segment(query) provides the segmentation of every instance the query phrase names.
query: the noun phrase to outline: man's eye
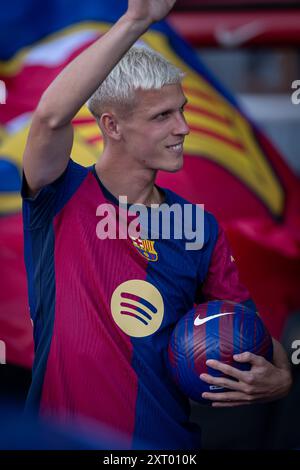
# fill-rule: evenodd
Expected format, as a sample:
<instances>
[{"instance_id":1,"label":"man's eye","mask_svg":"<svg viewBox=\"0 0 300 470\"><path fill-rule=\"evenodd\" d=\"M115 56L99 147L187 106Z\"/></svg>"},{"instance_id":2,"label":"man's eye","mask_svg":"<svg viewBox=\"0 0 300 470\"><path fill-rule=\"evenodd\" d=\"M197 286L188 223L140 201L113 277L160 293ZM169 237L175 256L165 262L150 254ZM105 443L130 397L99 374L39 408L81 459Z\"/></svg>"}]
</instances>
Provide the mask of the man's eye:
<instances>
[{"instance_id":1,"label":"man's eye","mask_svg":"<svg viewBox=\"0 0 300 470\"><path fill-rule=\"evenodd\" d=\"M167 118L170 114L170 112L168 111L164 112L163 112L156 116L157 119L163 119Z\"/></svg>"}]
</instances>

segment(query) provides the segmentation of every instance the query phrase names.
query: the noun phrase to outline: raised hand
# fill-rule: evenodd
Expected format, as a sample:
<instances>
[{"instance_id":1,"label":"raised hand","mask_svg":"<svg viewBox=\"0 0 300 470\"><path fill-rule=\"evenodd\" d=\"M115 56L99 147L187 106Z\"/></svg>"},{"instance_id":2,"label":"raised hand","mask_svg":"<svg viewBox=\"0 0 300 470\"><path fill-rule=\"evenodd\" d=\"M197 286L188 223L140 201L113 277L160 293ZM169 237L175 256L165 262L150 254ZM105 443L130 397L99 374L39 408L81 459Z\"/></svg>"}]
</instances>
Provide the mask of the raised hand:
<instances>
[{"instance_id":1,"label":"raised hand","mask_svg":"<svg viewBox=\"0 0 300 470\"><path fill-rule=\"evenodd\" d=\"M173 7L177 0L128 0L128 8L126 14L127 17L133 20L138 21L145 21L151 23L156 22L164 18L170 11Z\"/></svg>"}]
</instances>

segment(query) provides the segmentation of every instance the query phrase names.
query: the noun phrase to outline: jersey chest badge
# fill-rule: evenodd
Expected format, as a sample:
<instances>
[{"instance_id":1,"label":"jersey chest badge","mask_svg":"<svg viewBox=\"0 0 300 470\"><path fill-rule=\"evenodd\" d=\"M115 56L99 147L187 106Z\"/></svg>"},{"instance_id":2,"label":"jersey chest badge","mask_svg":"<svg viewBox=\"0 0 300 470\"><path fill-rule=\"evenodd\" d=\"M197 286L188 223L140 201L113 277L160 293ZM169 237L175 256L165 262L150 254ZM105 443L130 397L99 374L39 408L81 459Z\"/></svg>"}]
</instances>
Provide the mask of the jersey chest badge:
<instances>
[{"instance_id":1,"label":"jersey chest badge","mask_svg":"<svg viewBox=\"0 0 300 470\"><path fill-rule=\"evenodd\" d=\"M133 245L143 257L147 259L148 261L155 262L158 260L158 254L155 249L154 244L156 242L149 240L143 240L145 239L131 237L131 238Z\"/></svg>"}]
</instances>

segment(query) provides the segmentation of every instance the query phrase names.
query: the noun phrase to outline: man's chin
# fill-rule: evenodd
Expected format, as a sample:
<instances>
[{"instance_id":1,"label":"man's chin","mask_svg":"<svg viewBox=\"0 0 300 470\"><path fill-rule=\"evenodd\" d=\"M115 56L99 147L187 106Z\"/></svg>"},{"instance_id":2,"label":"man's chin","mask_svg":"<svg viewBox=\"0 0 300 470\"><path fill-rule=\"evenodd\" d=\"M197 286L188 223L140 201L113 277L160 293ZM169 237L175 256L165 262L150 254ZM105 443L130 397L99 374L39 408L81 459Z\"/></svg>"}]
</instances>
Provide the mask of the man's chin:
<instances>
[{"instance_id":1,"label":"man's chin","mask_svg":"<svg viewBox=\"0 0 300 470\"><path fill-rule=\"evenodd\" d=\"M175 173L181 170L182 168L182 166L179 167L175 169L170 169L163 170L161 171L165 171L169 173Z\"/></svg>"},{"instance_id":2,"label":"man's chin","mask_svg":"<svg viewBox=\"0 0 300 470\"><path fill-rule=\"evenodd\" d=\"M170 165L160 168L159 171L162 171L170 173L175 173L179 171L183 168L183 159L175 165Z\"/></svg>"}]
</instances>

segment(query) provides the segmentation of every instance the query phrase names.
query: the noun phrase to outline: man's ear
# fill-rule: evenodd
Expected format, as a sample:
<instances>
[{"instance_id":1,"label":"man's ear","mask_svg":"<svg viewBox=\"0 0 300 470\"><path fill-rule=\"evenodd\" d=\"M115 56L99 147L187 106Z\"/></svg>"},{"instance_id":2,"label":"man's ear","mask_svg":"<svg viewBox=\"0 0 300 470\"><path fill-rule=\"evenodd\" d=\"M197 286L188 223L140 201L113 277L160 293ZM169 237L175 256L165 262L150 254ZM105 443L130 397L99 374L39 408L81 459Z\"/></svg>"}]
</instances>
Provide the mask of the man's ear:
<instances>
[{"instance_id":1,"label":"man's ear","mask_svg":"<svg viewBox=\"0 0 300 470\"><path fill-rule=\"evenodd\" d=\"M121 131L119 123L117 118L115 114L106 112L102 114L99 121L99 125L102 130L107 136L108 137L118 141L121 140Z\"/></svg>"}]
</instances>

